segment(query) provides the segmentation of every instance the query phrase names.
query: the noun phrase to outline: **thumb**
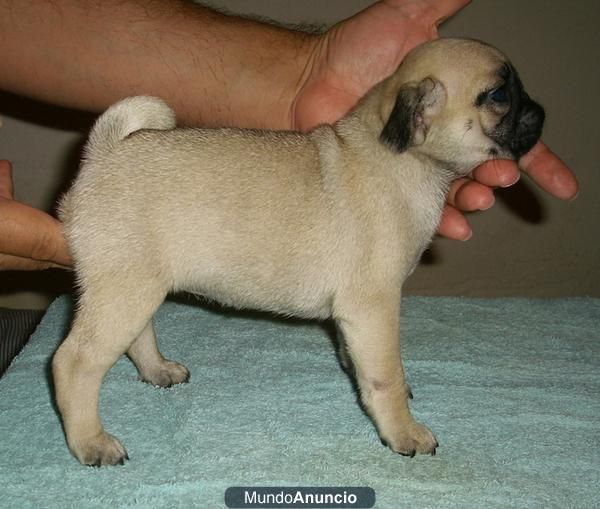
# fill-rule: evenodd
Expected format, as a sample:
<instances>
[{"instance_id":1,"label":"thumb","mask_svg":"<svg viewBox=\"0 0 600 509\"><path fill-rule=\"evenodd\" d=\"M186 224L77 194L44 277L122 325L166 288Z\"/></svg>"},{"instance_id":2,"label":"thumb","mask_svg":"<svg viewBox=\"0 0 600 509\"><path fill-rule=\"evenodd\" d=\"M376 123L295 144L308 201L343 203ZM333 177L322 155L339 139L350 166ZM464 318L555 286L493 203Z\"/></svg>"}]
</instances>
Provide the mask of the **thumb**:
<instances>
[{"instance_id":1,"label":"thumb","mask_svg":"<svg viewBox=\"0 0 600 509\"><path fill-rule=\"evenodd\" d=\"M566 200L571 200L578 194L578 183L576 178L563 161L546 146L543 142L539 141L527 154L523 155L519 161L520 168L525 172L545 191L558 198Z\"/></svg>"}]
</instances>

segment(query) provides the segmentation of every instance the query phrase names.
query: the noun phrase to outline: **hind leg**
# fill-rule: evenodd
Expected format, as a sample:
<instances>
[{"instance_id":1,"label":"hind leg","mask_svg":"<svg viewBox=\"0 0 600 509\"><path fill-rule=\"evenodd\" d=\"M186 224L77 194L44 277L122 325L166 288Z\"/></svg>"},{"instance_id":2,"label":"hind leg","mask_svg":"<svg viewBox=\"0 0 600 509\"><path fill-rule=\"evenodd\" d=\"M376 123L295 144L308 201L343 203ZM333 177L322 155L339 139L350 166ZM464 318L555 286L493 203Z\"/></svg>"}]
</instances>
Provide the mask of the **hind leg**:
<instances>
[{"instance_id":1,"label":"hind leg","mask_svg":"<svg viewBox=\"0 0 600 509\"><path fill-rule=\"evenodd\" d=\"M54 356L52 365L57 405L60 411L69 448L75 457L83 464L95 466L121 464L128 458L126 451L119 441L104 430L98 412L98 402L101 384L107 372L141 333L164 298L165 293L160 287L127 288L122 279L110 283L105 281L82 294L79 307L71 331Z\"/></svg>"},{"instance_id":2,"label":"hind leg","mask_svg":"<svg viewBox=\"0 0 600 509\"><path fill-rule=\"evenodd\" d=\"M188 382L190 374L187 368L179 363L165 359L158 349L157 343L152 320L149 320L142 332L129 348L127 353L137 368L141 379L146 382L161 387L169 387L176 384Z\"/></svg>"}]
</instances>

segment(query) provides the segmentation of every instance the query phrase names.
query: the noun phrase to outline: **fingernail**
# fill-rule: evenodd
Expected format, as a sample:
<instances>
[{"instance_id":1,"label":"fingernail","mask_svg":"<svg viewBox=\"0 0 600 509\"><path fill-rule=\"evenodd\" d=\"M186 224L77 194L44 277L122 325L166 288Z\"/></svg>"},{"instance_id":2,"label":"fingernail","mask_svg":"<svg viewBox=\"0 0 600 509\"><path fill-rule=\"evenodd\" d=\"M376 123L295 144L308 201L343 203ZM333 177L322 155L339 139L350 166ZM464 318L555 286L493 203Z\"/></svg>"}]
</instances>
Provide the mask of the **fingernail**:
<instances>
[{"instance_id":1,"label":"fingernail","mask_svg":"<svg viewBox=\"0 0 600 509\"><path fill-rule=\"evenodd\" d=\"M518 182L520 179L520 173L518 173L516 177L512 182L503 184L500 185L501 188L506 188L511 186Z\"/></svg>"},{"instance_id":2,"label":"fingernail","mask_svg":"<svg viewBox=\"0 0 600 509\"><path fill-rule=\"evenodd\" d=\"M465 242L471 239L473 234L472 230L469 230L465 236L465 237L462 238L461 241Z\"/></svg>"},{"instance_id":3,"label":"fingernail","mask_svg":"<svg viewBox=\"0 0 600 509\"><path fill-rule=\"evenodd\" d=\"M490 209L495 203L495 197L492 196L491 202L486 206L484 207L480 207L479 211L480 210L483 211Z\"/></svg>"}]
</instances>

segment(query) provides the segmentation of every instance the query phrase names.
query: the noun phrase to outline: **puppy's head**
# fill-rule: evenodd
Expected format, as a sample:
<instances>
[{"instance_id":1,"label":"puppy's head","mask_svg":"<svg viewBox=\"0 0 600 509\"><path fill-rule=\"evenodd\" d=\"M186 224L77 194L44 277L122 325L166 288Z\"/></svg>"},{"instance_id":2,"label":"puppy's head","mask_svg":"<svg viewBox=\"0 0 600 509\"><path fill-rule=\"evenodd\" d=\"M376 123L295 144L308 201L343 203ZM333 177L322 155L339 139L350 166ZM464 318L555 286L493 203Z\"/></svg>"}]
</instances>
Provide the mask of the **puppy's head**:
<instances>
[{"instance_id":1,"label":"puppy's head","mask_svg":"<svg viewBox=\"0 0 600 509\"><path fill-rule=\"evenodd\" d=\"M515 69L500 51L479 41L460 39L439 39L418 47L409 54L395 73L386 81L381 95L380 112L384 126L380 136L382 142L396 152L415 151L438 161L459 174L465 174L484 161L496 158L517 159L530 150L540 137L544 119L544 109L527 95Z\"/></svg>"}]
</instances>

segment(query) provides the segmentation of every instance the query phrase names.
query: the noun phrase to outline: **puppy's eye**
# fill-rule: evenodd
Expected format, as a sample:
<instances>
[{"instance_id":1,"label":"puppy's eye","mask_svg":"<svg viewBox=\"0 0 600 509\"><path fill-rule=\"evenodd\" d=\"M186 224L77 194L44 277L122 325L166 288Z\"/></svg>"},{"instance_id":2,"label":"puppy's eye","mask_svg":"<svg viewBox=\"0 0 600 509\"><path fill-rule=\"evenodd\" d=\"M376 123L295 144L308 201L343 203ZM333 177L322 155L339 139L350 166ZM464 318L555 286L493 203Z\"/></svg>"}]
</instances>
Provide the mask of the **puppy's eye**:
<instances>
[{"instance_id":1,"label":"puppy's eye","mask_svg":"<svg viewBox=\"0 0 600 509\"><path fill-rule=\"evenodd\" d=\"M507 103L509 99L506 85L503 85L493 90L488 93L488 98L493 102L499 104L503 104Z\"/></svg>"}]
</instances>

